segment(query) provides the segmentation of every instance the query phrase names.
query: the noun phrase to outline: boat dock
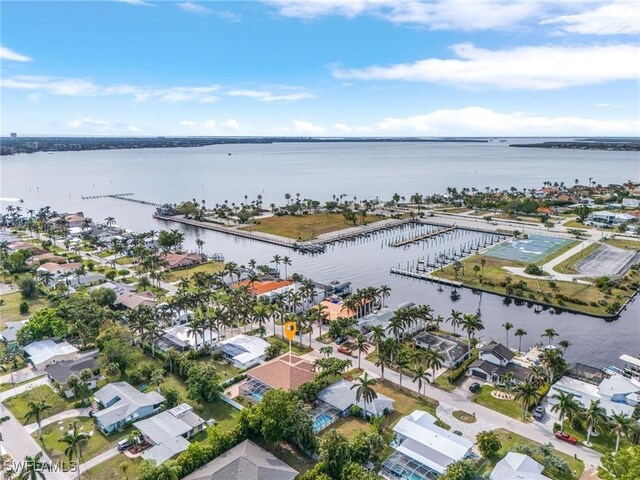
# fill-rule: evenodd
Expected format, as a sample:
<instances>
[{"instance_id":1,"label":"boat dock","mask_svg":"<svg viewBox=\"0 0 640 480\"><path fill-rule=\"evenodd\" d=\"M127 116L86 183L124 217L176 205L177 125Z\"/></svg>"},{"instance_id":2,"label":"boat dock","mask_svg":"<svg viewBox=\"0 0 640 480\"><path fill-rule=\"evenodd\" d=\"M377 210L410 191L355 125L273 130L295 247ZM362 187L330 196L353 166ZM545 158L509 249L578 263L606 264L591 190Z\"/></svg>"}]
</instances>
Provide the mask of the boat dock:
<instances>
[{"instance_id":1,"label":"boat dock","mask_svg":"<svg viewBox=\"0 0 640 480\"><path fill-rule=\"evenodd\" d=\"M390 246L396 247L400 247L431 238L432 237L451 232L455 231L457 227L447 227L449 228L444 228L426 233L407 239L399 241Z\"/></svg>"},{"instance_id":2,"label":"boat dock","mask_svg":"<svg viewBox=\"0 0 640 480\"><path fill-rule=\"evenodd\" d=\"M81 196L81 199L86 200L90 199L113 198L127 201L155 207L161 207L161 204L153 202L131 198L129 198L135 194L133 193L124 193L122 194L111 194L88 196Z\"/></svg>"},{"instance_id":3,"label":"boat dock","mask_svg":"<svg viewBox=\"0 0 640 480\"><path fill-rule=\"evenodd\" d=\"M461 287L463 286L462 282L454 281L446 279L435 277L427 272L422 272L413 270L391 267L390 269L390 273L407 277L419 279L450 286L455 287Z\"/></svg>"}]
</instances>

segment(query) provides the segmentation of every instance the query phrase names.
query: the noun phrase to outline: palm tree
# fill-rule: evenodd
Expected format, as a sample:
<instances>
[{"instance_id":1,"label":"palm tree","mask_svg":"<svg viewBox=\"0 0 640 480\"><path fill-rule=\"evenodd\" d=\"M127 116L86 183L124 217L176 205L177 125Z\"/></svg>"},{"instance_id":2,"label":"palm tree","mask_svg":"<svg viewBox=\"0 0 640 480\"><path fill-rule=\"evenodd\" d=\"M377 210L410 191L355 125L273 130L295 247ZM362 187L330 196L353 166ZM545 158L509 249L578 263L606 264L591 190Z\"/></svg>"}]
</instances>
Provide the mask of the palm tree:
<instances>
[{"instance_id":1,"label":"palm tree","mask_svg":"<svg viewBox=\"0 0 640 480\"><path fill-rule=\"evenodd\" d=\"M626 435L629 430L632 420L630 416L624 413L620 412L621 413L614 413L611 418L611 429L612 433L616 435L616 445L614 453L617 453L619 449L619 445L621 436Z\"/></svg>"},{"instance_id":2,"label":"palm tree","mask_svg":"<svg viewBox=\"0 0 640 480\"><path fill-rule=\"evenodd\" d=\"M524 329L520 328L519 328L515 330L514 336L518 337L519 341L519 345L518 350L520 352L522 352L521 345L522 337L526 335L527 335L527 333Z\"/></svg>"},{"instance_id":3,"label":"palm tree","mask_svg":"<svg viewBox=\"0 0 640 480\"><path fill-rule=\"evenodd\" d=\"M550 346L552 341L558 334L553 328L547 328L541 336L542 337L546 337L548 340Z\"/></svg>"},{"instance_id":4,"label":"palm tree","mask_svg":"<svg viewBox=\"0 0 640 480\"><path fill-rule=\"evenodd\" d=\"M485 329L482 321L478 315L464 314L462 321L462 328L467 332L468 338L468 356L471 352L471 340L475 333L475 332Z\"/></svg>"},{"instance_id":5,"label":"palm tree","mask_svg":"<svg viewBox=\"0 0 640 480\"><path fill-rule=\"evenodd\" d=\"M389 286L385 285L381 285L379 289L378 290L381 300L381 307L384 308L385 306L385 299L389 297L391 293L391 289Z\"/></svg>"},{"instance_id":6,"label":"palm tree","mask_svg":"<svg viewBox=\"0 0 640 480\"><path fill-rule=\"evenodd\" d=\"M518 385L515 389L515 398L521 400L523 408L522 412L523 416L523 419L526 419L526 413L529 407L533 402L537 401L538 397L537 387L533 383L529 382L523 382Z\"/></svg>"},{"instance_id":7,"label":"palm tree","mask_svg":"<svg viewBox=\"0 0 640 480\"><path fill-rule=\"evenodd\" d=\"M370 347L366 340L365 336L358 334L355 338L353 345L353 349L358 352L358 369L361 369L361 356L363 352L366 354Z\"/></svg>"},{"instance_id":8,"label":"palm tree","mask_svg":"<svg viewBox=\"0 0 640 480\"><path fill-rule=\"evenodd\" d=\"M43 452L39 452L33 456L26 456L23 462L23 466L21 471L18 475L18 480L44 480L45 476L43 472L44 463L42 462Z\"/></svg>"},{"instance_id":9,"label":"palm tree","mask_svg":"<svg viewBox=\"0 0 640 480\"><path fill-rule=\"evenodd\" d=\"M287 266L291 266L292 265L292 261L291 260L288 256L284 256L281 261L284 266L285 272L285 279L288 278L287 270Z\"/></svg>"},{"instance_id":10,"label":"palm tree","mask_svg":"<svg viewBox=\"0 0 640 480\"><path fill-rule=\"evenodd\" d=\"M64 452L71 463L75 457L78 468L77 467L78 478L80 478L80 460L82 457L82 446L87 443L90 438L88 434L81 431L80 428L80 422L74 421L71 425L71 430L67 431L59 441L68 444Z\"/></svg>"},{"instance_id":11,"label":"palm tree","mask_svg":"<svg viewBox=\"0 0 640 480\"><path fill-rule=\"evenodd\" d=\"M436 371L442 367L443 360L443 356L440 350L438 350L431 348L427 348L424 352L423 357L427 368L431 368L432 372L432 379L436 379Z\"/></svg>"},{"instance_id":12,"label":"palm tree","mask_svg":"<svg viewBox=\"0 0 640 480\"><path fill-rule=\"evenodd\" d=\"M381 376L384 380L384 372L386 367L391 365L391 359L393 348L395 341L392 339L388 339L383 341L378 345L377 354L378 357L375 365L381 368Z\"/></svg>"},{"instance_id":13,"label":"palm tree","mask_svg":"<svg viewBox=\"0 0 640 480\"><path fill-rule=\"evenodd\" d=\"M419 364L414 367L413 372L414 376L413 381L418 383L418 395L421 396L421 392L424 385L426 391L426 384L430 383L430 375L426 369L420 364Z\"/></svg>"},{"instance_id":14,"label":"palm tree","mask_svg":"<svg viewBox=\"0 0 640 480\"><path fill-rule=\"evenodd\" d=\"M580 404L576 401L572 395L559 390L558 393L554 394L552 398L557 402L551 407L551 411L559 414L561 430L559 431L564 432L564 421L566 417L570 422L581 412L582 408Z\"/></svg>"},{"instance_id":15,"label":"palm tree","mask_svg":"<svg viewBox=\"0 0 640 480\"><path fill-rule=\"evenodd\" d=\"M508 322L507 322L502 325L506 332L506 347L509 348L509 332L514 326L512 323Z\"/></svg>"},{"instance_id":16,"label":"palm tree","mask_svg":"<svg viewBox=\"0 0 640 480\"><path fill-rule=\"evenodd\" d=\"M42 415L44 413L52 408L52 405L48 404L45 399L39 399L27 403L28 410L24 417L25 417L26 422L34 418L38 426L38 430L40 438L42 439L41 425Z\"/></svg>"},{"instance_id":17,"label":"palm tree","mask_svg":"<svg viewBox=\"0 0 640 480\"><path fill-rule=\"evenodd\" d=\"M373 388L373 386L377 384L377 379L369 377L368 372L365 372L363 376L359 377L356 381L356 384L352 385L351 390L356 389L356 402L358 403L363 399L364 407L364 419L367 420L367 405L371 402L377 398L377 394Z\"/></svg>"},{"instance_id":18,"label":"palm tree","mask_svg":"<svg viewBox=\"0 0 640 480\"><path fill-rule=\"evenodd\" d=\"M277 255L274 255L272 261L271 259L271 263L274 263L276 267L277 270L282 260L282 258L279 254L275 254Z\"/></svg>"},{"instance_id":19,"label":"palm tree","mask_svg":"<svg viewBox=\"0 0 640 480\"><path fill-rule=\"evenodd\" d=\"M591 400L590 404L584 413L584 418L587 424L587 439L585 443L586 445L590 445L590 438L593 432L597 431L601 425L606 423L608 419L607 420L606 412L605 408L601 406L599 399L595 401Z\"/></svg>"},{"instance_id":20,"label":"palm tree","mask_svg":"<svg viewBox=\"0 0 640 480\"><path fill-rule=\"evenodd\" d=\"M105 225L110 227L111 226L115 225L115 218L110 216L105 218Z\"/></svg>"},{"instance_id":21,"label":"palm tree","mask_svg":"<svg viewBox=\"0 0 640 480\"><path fill-rule=\"evenodd\" d=\"M462 312L458 311L452 309L450 317L447 319L453 328L453 333L455 337L456 334L456 327L460 326L462 322Z\"/></svg>"},{"instance_id":22,"label":"palm tree","mask_svg":"<svg viewBox=\"0 0 640 480\"><path fill-rule=\"evenodd\" d=\"M562 340L557 344L562 348L563 354L564 354L569 347L570 346L572 345L570 341L568 340Z\"/></svg>"},{"instance_id":23,"label":"palm tree","mask_svg":"<svg viewBox=\"0 0 640 480\"><path fill-rule=\"evenodd\" d=\"M399 352L396 356L395 362L399 370L399 382L400 388L402 385L403 375L404 371L410 364L410 359L405 350L404 349Z\"/></svg>"},{"instance_id":24,"label":"palm tree","mask_svg":"<svg viewBox=\"0 0 640 480\"><path fill-rule=\"evenodd\" d=\"M374 344L375 344L376 348L376 350L379 350L380 344L385 338L385 334L384 327L380 325L374 325L371 329L371 339Z\"/></svg>"}]
</instances>

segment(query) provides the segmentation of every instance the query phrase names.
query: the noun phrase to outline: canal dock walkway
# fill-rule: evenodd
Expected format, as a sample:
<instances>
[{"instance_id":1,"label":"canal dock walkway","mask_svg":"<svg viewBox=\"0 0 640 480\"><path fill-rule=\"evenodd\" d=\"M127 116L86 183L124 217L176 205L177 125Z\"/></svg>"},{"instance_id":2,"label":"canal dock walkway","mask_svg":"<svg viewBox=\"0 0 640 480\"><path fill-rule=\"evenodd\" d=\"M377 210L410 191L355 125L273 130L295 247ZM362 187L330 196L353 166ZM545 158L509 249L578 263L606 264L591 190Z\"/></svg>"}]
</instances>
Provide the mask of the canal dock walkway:
<instances>
[{"instance_id":1,"label":"canal dock walkway","mask_svg":"<svg viewBox=\"0 0 640 480\"><path fill-rule=\"evenodd\" d=\"M423 234L404 240L399 241L391 245L394 247L400 247L431 238L439 235L444 234L455 231L457 227L447 227L449 228L444 228L434 231Z\"/></svg>"}]
</instances>

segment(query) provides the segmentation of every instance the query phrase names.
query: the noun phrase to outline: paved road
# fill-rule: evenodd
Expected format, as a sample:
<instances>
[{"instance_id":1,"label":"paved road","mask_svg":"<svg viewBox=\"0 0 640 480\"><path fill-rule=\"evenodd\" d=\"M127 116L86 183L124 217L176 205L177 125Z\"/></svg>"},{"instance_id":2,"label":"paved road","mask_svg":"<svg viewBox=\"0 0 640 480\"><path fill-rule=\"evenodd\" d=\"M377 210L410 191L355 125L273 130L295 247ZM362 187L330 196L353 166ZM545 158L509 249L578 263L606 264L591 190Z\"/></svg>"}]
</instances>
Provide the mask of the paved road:
<instances>
[{"instance_id":1,"label":"paved road","mask_svg":"<svg viewBox=\"0 0 640 480\"><path fill-rule=\"evenodd\" d=\"M12 383L12 376L13 374L13 383L17 384L39 377L46 375L46 372L42 371L38 371L30 367L25 367L25 368L15 371L11 374L11 373L0 376L0 384Z\"/></svg>"}]
</instances>

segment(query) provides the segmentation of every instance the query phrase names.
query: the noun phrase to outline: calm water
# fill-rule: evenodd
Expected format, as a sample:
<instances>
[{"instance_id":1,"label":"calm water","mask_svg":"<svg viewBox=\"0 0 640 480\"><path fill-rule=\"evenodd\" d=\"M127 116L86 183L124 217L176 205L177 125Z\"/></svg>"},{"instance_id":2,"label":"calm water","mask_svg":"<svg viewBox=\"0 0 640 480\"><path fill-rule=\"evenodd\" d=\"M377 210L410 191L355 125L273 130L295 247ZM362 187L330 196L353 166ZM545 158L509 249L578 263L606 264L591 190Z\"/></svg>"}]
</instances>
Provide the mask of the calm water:
<instances>
[{"instance_id":1,"label":"calm water","mask_svg":"<svg viewBox=\"0 0 640 480\"><path fill-rule=\"evenodd\" d=\"M134 192L137 198L157 202L177 202L189 198L204 199L209 204L244 201L244 194L251 200L261 193L265 204L283 202L285 193L324 200L340 194L386 198L397 192L401 194L444 192L447 186L464 187L538 187L545 179L573 184L575 178L585 183L589 177L602 184L640 179L640 158L638 153L511 148L504 144L462 144L394 143L314 144L295 144L210 146L205 148L79 152L24 155L0 158L1 197L24 198L24 209L48 205L59 211L83 211L98 221L111 215L123 226L137 231L177 227L151 218L152 208L115 199L81 200L81 195ZM389 267L407 263L475 238L473 233L417 244L405 249L391 249L386 246L388 238L381 235L349 245L336 245L319 257L304 256L283 248L184 226L188 247L193 247L196 238L203 238L207 253L222 252L226 258L242 264L254 257L259 263L267 263L275 253L293 258L292 270L322 282L351 280L355 287L386 284L392 288L391 305L406 301L432 304L436 314L447 316L452 308L472 313L480 306L486 328L482 333L483 339L506 340L502 324L507 321L527 331L523 346L537 342L545 328L553 327L574 345L567 351L567 359L597 366L615 364L622 353L637 354L640 350L640 302L633 302L617 321L611 322L573 314L536 313L526 306L505 306L501 297L474 294L465 288L459 291L461 298L454 305L450 298L450 291L427 283L390 275Z\"/></svg>"}]
</instances>

